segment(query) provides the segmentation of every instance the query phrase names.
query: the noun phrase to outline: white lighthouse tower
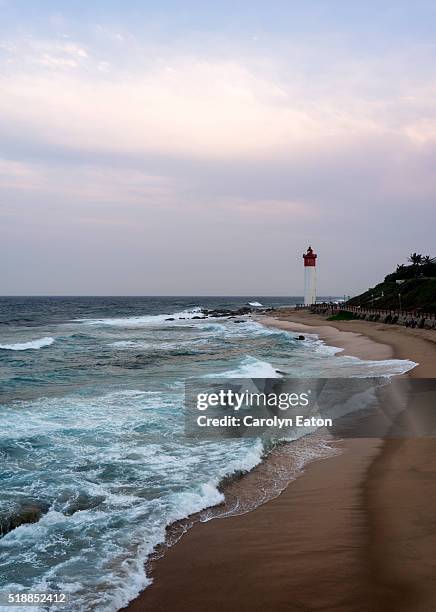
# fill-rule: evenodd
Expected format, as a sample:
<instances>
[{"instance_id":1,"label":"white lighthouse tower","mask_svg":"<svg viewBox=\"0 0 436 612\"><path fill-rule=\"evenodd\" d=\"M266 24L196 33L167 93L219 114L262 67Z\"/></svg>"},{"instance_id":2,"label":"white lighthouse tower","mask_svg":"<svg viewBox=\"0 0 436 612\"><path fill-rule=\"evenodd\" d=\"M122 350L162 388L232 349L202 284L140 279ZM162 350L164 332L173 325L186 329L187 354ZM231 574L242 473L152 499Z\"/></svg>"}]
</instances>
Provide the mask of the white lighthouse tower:
<instances>
[{"instance_id":1,"label":"white lighthouse tower","mask_svg":"<svg viewBox=\"0 0 436 612\"><path fill-rule=\"evenodd\" d=\"M313 251L312 247L310 245L304 255L303 253L304 265L304 305L311 305L316 303L316 261L317 255Z\"/></svg>"}]
</instances>

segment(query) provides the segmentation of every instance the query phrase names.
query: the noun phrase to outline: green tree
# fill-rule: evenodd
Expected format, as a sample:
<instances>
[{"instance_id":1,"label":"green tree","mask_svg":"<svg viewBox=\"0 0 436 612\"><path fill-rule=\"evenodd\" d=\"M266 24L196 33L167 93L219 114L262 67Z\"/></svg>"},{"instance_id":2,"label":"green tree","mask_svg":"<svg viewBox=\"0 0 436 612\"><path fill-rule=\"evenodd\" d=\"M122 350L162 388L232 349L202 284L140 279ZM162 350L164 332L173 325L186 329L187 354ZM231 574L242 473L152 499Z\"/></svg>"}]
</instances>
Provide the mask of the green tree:
<instances>
[{"instance_id":1,"label":"green tree","mask_svg":"<svg viewBox=\"0 0 436 612\"><path fill-rule=\"evenodd\" d=\"M408 261L412 263L415 266L417 266L421 264L423 260L423 258L422 254L417 254L419 253L414 252L408 257Z\"/></svg>"}]
</instances>

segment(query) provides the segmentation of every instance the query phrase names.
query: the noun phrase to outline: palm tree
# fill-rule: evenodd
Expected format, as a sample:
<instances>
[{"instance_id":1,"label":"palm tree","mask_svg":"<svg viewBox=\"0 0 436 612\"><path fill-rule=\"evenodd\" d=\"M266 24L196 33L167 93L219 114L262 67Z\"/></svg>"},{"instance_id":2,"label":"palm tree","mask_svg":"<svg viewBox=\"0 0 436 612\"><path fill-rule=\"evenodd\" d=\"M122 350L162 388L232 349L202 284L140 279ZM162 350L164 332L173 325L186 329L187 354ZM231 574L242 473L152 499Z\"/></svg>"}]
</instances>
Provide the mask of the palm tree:
<instances>
[{"instance_id":1,"label":"palm tree","mask_svg":"<svg viewBox=\"0 0 436 612\"><path fill-rule=\"evenodd\" d=\"M415 252L409 256L408 261L412 263L415 266L421 265L423 258L422 254L419 254Z\"/></svg>"},{"instance_id":2,"label":"palm tree","mask_svg":"<svg viewBox=\"0 0 436 612\"><path fill-rule=\"evenodd\" d=\"M432 257L428 255L422 257L422 264L428 264L432 263Z\"/></svg>"}]
</instances>

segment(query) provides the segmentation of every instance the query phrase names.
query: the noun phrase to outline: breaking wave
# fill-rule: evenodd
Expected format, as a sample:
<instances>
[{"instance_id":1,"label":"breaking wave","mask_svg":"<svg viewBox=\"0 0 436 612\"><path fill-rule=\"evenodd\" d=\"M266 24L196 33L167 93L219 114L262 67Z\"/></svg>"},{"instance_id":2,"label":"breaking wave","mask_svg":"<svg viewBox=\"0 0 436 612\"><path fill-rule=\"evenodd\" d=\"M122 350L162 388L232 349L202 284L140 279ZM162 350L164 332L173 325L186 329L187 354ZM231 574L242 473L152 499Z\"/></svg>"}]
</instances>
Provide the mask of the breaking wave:
<instances>
[{"instance_id":1,"label":"breaking wave","mask_svg":"<svg viewBox=\"0 0 436 612\"><path fill-rule=\"evenodd\" d=\"M30 350L34 350L49 346L55 341L53 337L44 337L42 338L22 343L8 344L0 344L0 349L5 350L19 351Z\"/></svg>"}]
</instances>

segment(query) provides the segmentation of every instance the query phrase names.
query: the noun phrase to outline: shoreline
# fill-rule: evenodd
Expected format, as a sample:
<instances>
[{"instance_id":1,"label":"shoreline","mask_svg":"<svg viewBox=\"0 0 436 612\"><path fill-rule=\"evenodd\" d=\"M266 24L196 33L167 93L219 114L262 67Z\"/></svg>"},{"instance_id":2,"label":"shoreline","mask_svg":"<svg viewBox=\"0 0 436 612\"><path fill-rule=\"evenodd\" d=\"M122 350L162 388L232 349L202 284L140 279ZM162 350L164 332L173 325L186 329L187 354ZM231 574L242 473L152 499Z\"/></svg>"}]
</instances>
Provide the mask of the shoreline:
<instances>
[{"instance_id":1,"label":"shoreline","mask_svg":"<svg viewBox=\"0 0 436 612\"><path fill-rule=\"evenodd\" d=\"M425 610L436 603L436 590L428 586L424 603L418 603L421 590L410 584L399 560L405 556L402 546L413 528L413 512L407 515L411 523L409 531L405 526L401 501L408 496L407 485L416 489L413 501L416 509L428 496L422 498L412 468L436 457L436 443L431 439L413 441L354 439L334 443L343 452L327 459L312 461L279 495L245 514L195 524L176 545L165 550L164 556L151 565L153 583L128 605L127 610L197 611L210 610L305 610L309 609L354 610ZM401 328L402 337L390 327L367 322L331 322L311 314L277 311L278 318L262 318L261 323L303 333L315 333L328 344L344 349L339 355L350 354L363 359L411 359L419 364L405 376L424 377L436 366L436 345L413 334L412 341ZM405 449L414 462L408 471L409 480L399 484L397 464L404 464ZM384 493L388 487L394 490L387 505ZM398 494L392 481L406 489ZM240 481L246 482L256 468ZM436 535L431 544L436 547ZM414 608L406 607L413 601Z\"/></svg>"},{"instance_id":2,"label":"shoreline","mask_svg":"<svg viewBox=\"0 0 436 612\"><path fill-rule=\"evenodd\" d=\"M341 321L328 321L326 317L292 309L278 309L275 316L259 318L262 324L300 333L317 334L326 344L331 345L344 349L339 355L350 355L365 359L381 360L388 359L402 359L414 361L417 365L403 375L412 378L434 378L436 373L435 357L436 353L436 331L406 328L402 326L376 323L361 320Z\"/></svg>"}]
</instances>

